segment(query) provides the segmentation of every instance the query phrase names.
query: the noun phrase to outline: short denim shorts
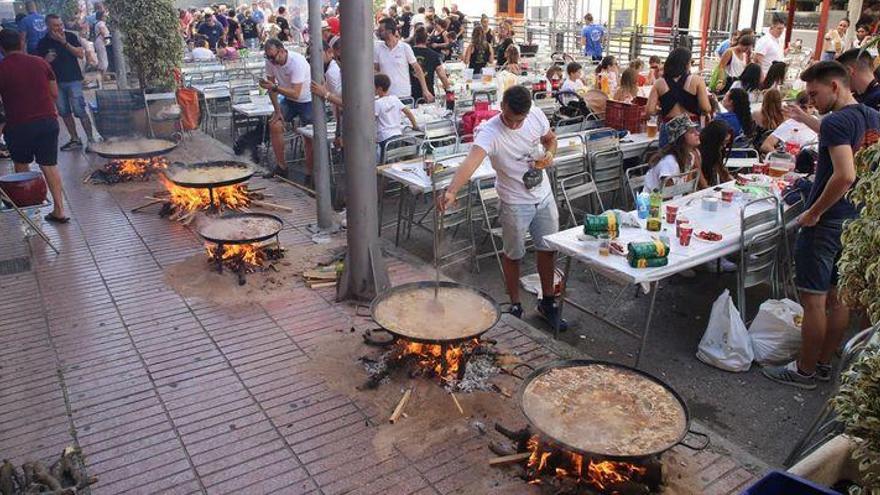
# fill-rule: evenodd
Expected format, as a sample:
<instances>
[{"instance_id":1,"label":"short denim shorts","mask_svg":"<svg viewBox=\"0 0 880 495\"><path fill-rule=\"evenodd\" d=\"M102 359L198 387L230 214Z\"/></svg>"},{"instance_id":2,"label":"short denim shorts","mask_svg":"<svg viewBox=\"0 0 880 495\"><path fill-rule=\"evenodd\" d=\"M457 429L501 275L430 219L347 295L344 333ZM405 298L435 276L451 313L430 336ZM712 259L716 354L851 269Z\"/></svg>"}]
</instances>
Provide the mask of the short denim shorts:
<instances>
[{"instance_id":1,"label":"short denim shorts","mask_svg":"<svg viewBox=\"0 0 880 495\"><path fill-rule=\"evenodd\" d=\"M799 290L807 293L822 294L826 293L833 287L837 285L838 275L837 265L842 249L841 236L843 228L843 220L821 222L813 227L803 227L798 234L795 250L795 266L796 284Z\"/></svg>"},{"instance_id":2,"label":"short denim shorts","mask_svg":"<svg viewBox=\"0 0 880 495\"><path fill-rule=\"evenodd\" d=\"M535 249L539 251L556 251L545 242L544 238L559 231L559 215L556 203L552 194L548 194L539 204L509 204L501 202L499 216L502 228L503 250L506 257L512 260L520 260L525 256L526 248L526 232L531 233L532 238Z\"/></svg>"}]
</instances>

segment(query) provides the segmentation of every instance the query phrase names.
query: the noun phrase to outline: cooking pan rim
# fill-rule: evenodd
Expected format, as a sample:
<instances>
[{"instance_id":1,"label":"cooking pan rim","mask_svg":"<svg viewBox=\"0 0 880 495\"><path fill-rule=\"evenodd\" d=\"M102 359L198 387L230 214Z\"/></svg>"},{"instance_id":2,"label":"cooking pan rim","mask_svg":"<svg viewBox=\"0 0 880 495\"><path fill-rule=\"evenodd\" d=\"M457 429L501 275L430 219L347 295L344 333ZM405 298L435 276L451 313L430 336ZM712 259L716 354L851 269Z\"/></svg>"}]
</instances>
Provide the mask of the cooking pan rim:
<instances>
[{"instance_id":1,"label":"cooking pan rim","mask_svg":"<svg viewBox=\"0 0 880 495\"><path fill-rule=\"evenodd\" d=\"M254 168L248 164L244 162L229 160L212 160L214 161L198 162L189 164L181 162L172 162L167 168L162 170L162 173L165 178L177 186L192 189L209 189L229 186L245 182L252 178L256 172ZM213 166L217 166L219 163L231 168L233 164L237 164L234 168L243 168L248 172L237 178L216 182L206 182L200 183L181 181L175 179L170 171L173 168L200 168Z\"/></svg>"},{"instance_id":2,"label":"cooking pan rim","mask_svg":"<svg viewBox=\"0 0 880 495\"><path fill-rule=\"evenodd\" d=\"M179 142L156 138L136 138L139 139L150 139L160 141L164 141L168 144L164 149L143 153L110 153L98 151L100 146L91 149L100 157L110 159L126 159L147 158L151 158L169 153L179 146Z\"/></svg>"},{"instance_id":3,"label":"cooking pan rim","mask_svg":"<svg viewBox=\"0 0 880 495\"><path fill-rule=\"evenodd\" d=\"M201 229L196 228L196 232L201 238L210 243L220 245L232 245L251 244L264 241L276 236L283 230L284 222L279 216L268 213L258 212L237 212L235 213L227 213L217 217L213 217L212 220L247 217L254 218L254 217L267 218L274 220L279 224L278 230L272 234L251 239L243 240L219 240L208 237L202 234Z\"/></svg>"}]
</instances>

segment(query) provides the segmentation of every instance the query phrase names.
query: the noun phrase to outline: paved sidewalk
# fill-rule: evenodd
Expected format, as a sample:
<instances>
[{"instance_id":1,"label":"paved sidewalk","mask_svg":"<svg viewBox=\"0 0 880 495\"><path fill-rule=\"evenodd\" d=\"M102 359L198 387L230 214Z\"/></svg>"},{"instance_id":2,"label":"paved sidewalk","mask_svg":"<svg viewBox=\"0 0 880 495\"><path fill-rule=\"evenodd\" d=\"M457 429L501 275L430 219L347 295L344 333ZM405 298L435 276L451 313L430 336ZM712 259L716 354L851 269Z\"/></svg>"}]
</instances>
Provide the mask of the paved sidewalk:
<instances>
[{"instance_id":1,"label":"paved sidewalk","mask_svg":"<svg viewBox=\"0 0 880 495\"><path fill-rule=\"evenodd\" d=\"M490 469L485 462L492 455L486 447L494 436L478 426L500 421L518 428L524 424L512 400L498 394L480 393L460 396L468 417L459 416L433 384L417 383L420 397L401 426L387 424L388 401L396 402L403 380L386 385L372 395L326 377L349 374L352 382L366 377L352 357L370 351L359 344L359 331L370 326L353 305L333 302L333 289L309 290L299 281L279 291L276 299L221 304L205 299L181 296L166 282L167 269L205 250L191 230L150 213L129 213L145 199L129 186L112 187L84 185L80 178L103 160L74 153L60 154L73 223L45 229L63 252L58 257L37 238L22 244L15 215L0 215L0 260L30 258L30 270L0 276L0 456L19 464L28 459L54 460L67 444L81 445L91 474L100 478L92 493L386 493L429 494L538 493L504 469ZM691 493L734 494L763 468L717 440L710 450L696 454L678 446L671 454L693 480ZM533 365L572 355L567 345L550 342L543 333L507 316L488 336ZM304 226L315 220L313 200L291 187L254 178L251 187L267 187L275 196L271 201L293 207L281 240L290 251L312 245ZM389 251L388 261L394 285L429 278L424 266ZM177 152L205 159L203 137L197 136L193 150ZM418 422L440 407L444 421ZM496 407L511 412L507 417L492 417ZM9 168L0 162L0 174Z\"/></svg>"}]
</instances>

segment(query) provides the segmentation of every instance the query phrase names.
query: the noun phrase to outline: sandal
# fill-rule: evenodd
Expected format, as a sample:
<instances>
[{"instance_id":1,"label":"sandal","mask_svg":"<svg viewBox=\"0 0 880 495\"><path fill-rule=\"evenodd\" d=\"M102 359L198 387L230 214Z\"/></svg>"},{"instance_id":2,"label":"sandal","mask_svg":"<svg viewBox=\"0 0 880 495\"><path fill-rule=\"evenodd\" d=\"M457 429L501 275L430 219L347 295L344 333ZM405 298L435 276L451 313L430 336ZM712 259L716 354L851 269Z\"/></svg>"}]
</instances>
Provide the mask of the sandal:
<instances>
[{"instance_id":1,"label":"sandal","mask_svg":"<svg viewBox=\"0 0 880 495\"><path fill-rule=\"evenodd\" d=\"M70 221L70 217L58 217L54 216L51 212L44 217L44 218L47 222L61 224L66 224Z\"/></svg>"}]
</instances>

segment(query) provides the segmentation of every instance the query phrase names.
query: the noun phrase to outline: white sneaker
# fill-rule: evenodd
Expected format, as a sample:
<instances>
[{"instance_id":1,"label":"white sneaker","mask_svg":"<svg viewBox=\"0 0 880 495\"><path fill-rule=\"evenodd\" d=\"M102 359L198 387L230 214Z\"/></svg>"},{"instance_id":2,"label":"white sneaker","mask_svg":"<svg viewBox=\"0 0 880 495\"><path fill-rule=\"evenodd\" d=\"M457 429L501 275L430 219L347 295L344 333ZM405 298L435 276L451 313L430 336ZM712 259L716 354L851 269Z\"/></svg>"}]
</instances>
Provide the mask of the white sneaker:
<instances>
[{"instance_id":1,"label":"white sneaker","mask_svg":"<svg viewBox=\"0 0 880 495\"><path fill-rule=\"evenodd\" d=\"M730 261L726 258L721 258L720 262L721 266L721 272L727 273L736 272L738 269L738 265L735 263Z\"/></svg>"}]
</instances>

